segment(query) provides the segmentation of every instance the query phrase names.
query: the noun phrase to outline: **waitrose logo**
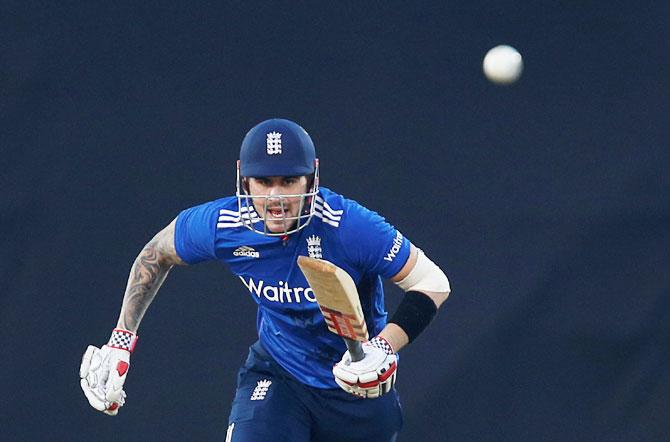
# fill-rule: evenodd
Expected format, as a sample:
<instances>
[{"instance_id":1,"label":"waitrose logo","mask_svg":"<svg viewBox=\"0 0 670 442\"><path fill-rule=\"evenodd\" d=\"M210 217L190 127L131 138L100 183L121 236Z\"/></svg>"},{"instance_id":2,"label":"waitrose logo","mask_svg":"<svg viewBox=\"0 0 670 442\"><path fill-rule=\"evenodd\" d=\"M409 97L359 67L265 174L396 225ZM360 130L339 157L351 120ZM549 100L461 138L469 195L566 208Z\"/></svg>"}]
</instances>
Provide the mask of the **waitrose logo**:
<instances>
[{"instance_id":1,"label":"waitrose logo","mask_svg":"<svg viewBox=\"0 0 670 442\"><path fill-rule=\"evenodd\" d=\"M256 281L252 278L246 279L240 275L240 279L252 294L258 297L263 297L269 301L273 302L286 303L316 302L316 298L311 288L297 287L291 288L287 282L281 281L278 282L279 286L268 285L262 280Z\"/></svg>"}]
</instances>

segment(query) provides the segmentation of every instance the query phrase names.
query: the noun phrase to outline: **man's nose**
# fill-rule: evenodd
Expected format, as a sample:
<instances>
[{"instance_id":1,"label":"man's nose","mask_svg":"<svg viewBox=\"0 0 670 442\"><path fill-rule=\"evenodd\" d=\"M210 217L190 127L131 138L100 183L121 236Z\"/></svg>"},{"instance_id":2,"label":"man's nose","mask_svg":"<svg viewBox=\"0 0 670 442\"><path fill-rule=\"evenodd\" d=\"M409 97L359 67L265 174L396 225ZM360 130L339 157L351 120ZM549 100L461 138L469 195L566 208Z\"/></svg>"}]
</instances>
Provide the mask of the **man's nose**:
<instances>
[{"instance_id":1,"label":"man's nose","mask_svg":"<svg viewBox=\"0 0 670 442\"><path fill-rule=\"evenodd\" d=\"M268 196L272 197L276 196L280 196L282 193L282 191L281 186L276 185L269 188Z\"/></svg>"}]
</instances>

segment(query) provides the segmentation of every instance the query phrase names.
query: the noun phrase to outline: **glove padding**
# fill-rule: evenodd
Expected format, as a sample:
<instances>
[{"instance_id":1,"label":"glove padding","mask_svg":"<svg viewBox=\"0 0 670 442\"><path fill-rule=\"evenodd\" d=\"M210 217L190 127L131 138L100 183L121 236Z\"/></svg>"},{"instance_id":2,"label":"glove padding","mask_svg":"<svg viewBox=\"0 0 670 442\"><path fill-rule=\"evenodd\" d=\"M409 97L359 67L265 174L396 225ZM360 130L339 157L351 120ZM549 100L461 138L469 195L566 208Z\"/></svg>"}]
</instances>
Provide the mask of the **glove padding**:
<instances>
[{"instance_id":1,"label":"glove padding","mask_svg":"<svg viewBox=\"0 0 670 442\"><path fill-rule=\"evenodd\" d=\"M130 353L136 341L136 335L130 332L116 329L113 333L109 343L101 348L89 346L83 356L80 368L80 385L91 406L97 410L114 417L120 408L124 405L126 397L123 387L129 367ZM119 343L119 335L128 345Z\"/></svg>"},{"instance_id":2,"label":"glove padding","mask_svg":"<svg viewBox=\"0 0 670 442\"><path fill-rule=\"evenodd\" d=\"M344 391L365 398L376 398L391 391L395 382L397 369L397 359L389 343L383 338L377 336L370 341L363 343L362 347L365 355L363 359L352 363L349 351L345 352L340 362L334 366L333 371L336 382Z\"/></svg>"}]
</instances>

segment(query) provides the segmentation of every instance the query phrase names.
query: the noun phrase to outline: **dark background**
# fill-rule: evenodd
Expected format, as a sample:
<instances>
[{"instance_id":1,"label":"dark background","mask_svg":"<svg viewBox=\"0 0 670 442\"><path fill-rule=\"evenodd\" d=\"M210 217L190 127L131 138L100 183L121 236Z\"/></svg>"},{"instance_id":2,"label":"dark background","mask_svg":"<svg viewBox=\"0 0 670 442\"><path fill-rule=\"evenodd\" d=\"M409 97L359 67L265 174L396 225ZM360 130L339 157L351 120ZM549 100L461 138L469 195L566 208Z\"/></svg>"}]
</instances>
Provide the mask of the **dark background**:
<instances>
[{"instance_id":1,"label":"dark background","mask_svg":"<svg viewBox=\"0 0 670 442\"><path fill-rule=\"evenodd\" d=\"M406 416L402 441L573 440L666 441L670 434L670 193L668 28L669 2L517 1L475 2L436 2L191 2L45 2L3 1L0 7L0 259L1 295L0 436L3 440L223 440L237 372L255 335L255 306L241 284L217 263L174 269L143 322L126 389L130 397L118 417L110 418L91 410L78 385L79 359L88 344L104 345L117 318L129 268L142 245L184 208L234 192L235 162L242 137L257 121L276 116L295 119L311 133L321 160L323 184L382 213L439 264L449 276L454 290L430 329L404 351L398 381ZM485 50L502 42L519 48L526 63L522 80L508 88L492 85L480 73ZM391 312L402 295L393 285L387 295Z\"/></svg>"}]
</instances>

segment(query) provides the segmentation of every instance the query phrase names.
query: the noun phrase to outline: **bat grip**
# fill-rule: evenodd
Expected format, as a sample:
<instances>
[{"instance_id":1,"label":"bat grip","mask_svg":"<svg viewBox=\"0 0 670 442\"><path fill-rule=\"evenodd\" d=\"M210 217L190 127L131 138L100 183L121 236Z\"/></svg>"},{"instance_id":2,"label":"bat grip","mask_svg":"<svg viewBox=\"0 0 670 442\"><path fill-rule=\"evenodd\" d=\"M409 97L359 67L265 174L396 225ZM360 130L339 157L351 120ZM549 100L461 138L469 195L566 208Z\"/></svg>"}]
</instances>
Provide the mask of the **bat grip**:
<instances>
[{"instance_id":1,"label":"bat grip","mask_svg":"<svg viewBox=\"0 0 670 442\"><path fill-rule=\"evenodd\" d=\"M354 340L347 338L343 338L348 349L351 357L351 362L355 362L359 361L363 359L365 355L360 341Z\"/></svg>"}]
</instances>

